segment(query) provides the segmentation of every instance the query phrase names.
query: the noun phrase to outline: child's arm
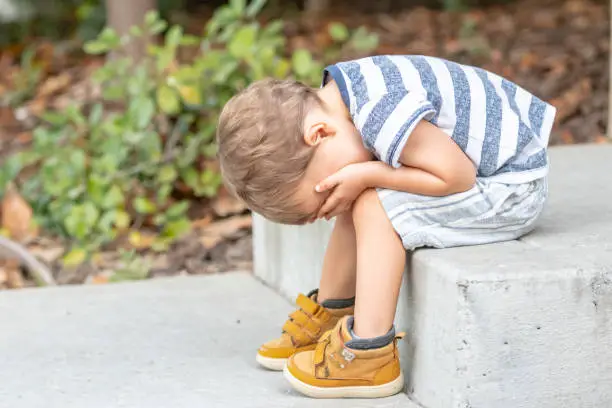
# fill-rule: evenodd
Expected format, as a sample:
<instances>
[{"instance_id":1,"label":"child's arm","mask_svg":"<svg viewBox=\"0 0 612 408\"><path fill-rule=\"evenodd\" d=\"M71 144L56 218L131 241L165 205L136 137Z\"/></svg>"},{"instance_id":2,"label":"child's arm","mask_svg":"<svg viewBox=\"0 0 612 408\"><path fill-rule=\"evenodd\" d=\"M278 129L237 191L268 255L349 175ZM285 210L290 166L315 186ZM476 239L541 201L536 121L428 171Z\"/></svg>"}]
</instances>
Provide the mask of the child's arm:
<instances>
[{"instance_id":1,"label":"child's arm","mask_svg":"<svg viewBox=\"0 0 612 408\"><path fill-rule=\"evenodd\" d=\"M426 121L421 121L415 128L407 142L400 156L402 167L395 169L381 162L370 163L369 179L366 187L379 187L419 194L433 196L443 196L467 191L475 185L476 171L472 162L450 137L434 125Z\"/></svg>"},{"instance_id":2,"label":"child's arm","mask_svg":"<svg viewBox=\"0 0 612 408\"><path fill-rule=\"evenodd\" d=\"M334 192L328 198L319 213L319 217L330 218L348 209L356 197L366 188L379 187L431 196L443 196L467 191L475 185L476 171L474 165L461 149L440 129L426 121L422 121L415 127L400 156L401 167L396 169L382 162L368 162L349 165L321 182L317 187L317 191L322 192L333 188Z\"/></svg>"}]
</instances>

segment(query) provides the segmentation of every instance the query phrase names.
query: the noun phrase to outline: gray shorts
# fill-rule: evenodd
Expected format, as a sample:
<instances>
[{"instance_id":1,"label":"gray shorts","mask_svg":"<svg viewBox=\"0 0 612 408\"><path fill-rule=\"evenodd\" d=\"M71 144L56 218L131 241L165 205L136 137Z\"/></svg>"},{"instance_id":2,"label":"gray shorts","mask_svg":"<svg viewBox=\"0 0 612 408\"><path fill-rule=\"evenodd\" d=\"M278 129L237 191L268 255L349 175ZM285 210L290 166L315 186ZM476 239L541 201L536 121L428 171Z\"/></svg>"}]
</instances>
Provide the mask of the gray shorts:
<instances>
[{"instance_id":1,"label":"gray shorts","mask_svg":"<svg viewBox=\"0 0 612 408\"><path fill-rule=\"evenodd\" d=\"M546 177L523 184L506 184L490 181L485 178L479 178L472 190L444 197L431 197L384 189L378 189L378 195L384 208L396 231L401 237L404 247L409 250L421 247L445 248L459 246L484 244L511 240L519 238L532 230L536 221L544 206L548 192Z\"/></svg>"}]
</instances>

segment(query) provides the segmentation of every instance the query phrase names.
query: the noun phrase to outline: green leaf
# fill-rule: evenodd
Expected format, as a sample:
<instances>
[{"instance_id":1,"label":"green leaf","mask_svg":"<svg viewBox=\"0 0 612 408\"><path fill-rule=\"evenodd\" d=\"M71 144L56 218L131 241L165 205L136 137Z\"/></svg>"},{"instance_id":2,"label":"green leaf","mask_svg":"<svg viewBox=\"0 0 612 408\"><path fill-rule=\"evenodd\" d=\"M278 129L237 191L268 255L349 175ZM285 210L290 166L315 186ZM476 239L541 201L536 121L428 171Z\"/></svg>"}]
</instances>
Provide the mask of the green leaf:
<instances>
[{"instance_id":1,"label":"green leaf","mask_svg":"<svg viewBox=\"0 0 612 408\"><path fill-rule=\"evenodd\" d=\"M184 216L190 206L190 202L185 200L175 204L168 208L166 212L166 216L171 219L176 219L176 218Z\"/></svg>"},{"instance_id":2,"label":"green leaf","mask_svg":"<svg viewBox=\"0 0 612 408\"><path fill-rule=\"evenodd\" d=\"M187 46L191 46L199 44L201 40L199 37L191 35L183 35L180 41L180 45Z\"/></svg>"},{"instance_id":3,"label":"green leaf","mask_svg":"<svg viewBox=\"0 0 612 408\"><path fill-rule=\"evenodd\" d=\"M62 261L64 265L73 267L81 264L85 261L87 257L87 253L84 249L80 248L73 248L63 257Z\"/></svg>"},{"instance_id":4,"label":"green leaf","mask_svg":"<svg viewBox=\"0 0 612 408\"><path fill-rule=\"evenodd\" d=\"M156 97L159 108L165 113L169 115L175 115L179 113L181 109L181 103L178 95L176 91L170 87L166 85L162 85L157 89L157 93Z\"/></svg>"},{"instance_id":5,"label":"green leaf","mask_svg":"<svg viewBox=\"0 0 612 408\"><path fill-rule=\"evenodd\" d=\"M87 186L86 193L89 199L101 206L104 201L105 197L105 193L108 187L109 183L106 178L102 177L94 171L89 177L87 181Z\"/></svg>"},{"instance_id":6,"label":"green leaf","mask_svg":"<svg viewBox=\"0 0 612 408\"><path fill-rule=\"evenodd\" d=\"M228 49L231 55L237 58L242 58L250 54L253 47L255 43L257 32L257 28L251 25L251 26L242 27L233 37L228 45Z\"/></svg>"},{"instance_id":7,"label":"green leaf","mask_svg":"<svg viewBox=\"0 0 612 408\"><path fill-rule=\"evenodd\" d=\"M154 116L155 112L155 105L151 99L146 97L142 97L134 100L134 111L136 126L137 129L145 129L151 122Z\"/></svg>"},{"instance_id":8,"label":"green leaf","mask_svg":"<svg viewBox=\"0 0 612 408\"><path fill-rule=\"evenodd\" d=\"M117 185L113 185L107 192L104 196L102 203L102 207L106 209L114 208L124 203L125 198L121 189Z\"/></svg>"},{"instance_id":9,"label":"green leaf","mask_svg":"<svg viewBox=\"0 0 612 408\"><path fill-rule=\"evenodd\" d=\"M175 49L171 47L162 49L164 50L160 53L157 58L156 65L158 72L162 72L167 69L174 59L175 57Z\"/></svg>"},{"instance_id":10,"label":"green leaf","mask_svg":"<svg viewBox=\"0 0 612 408\"><path fill-rule=\"evenodd\" d=\"M140 27L136 26L132 26L129 31L129 34L133 36L134 37L141 37L143 34L142 30Z\"/></svg>"},{"instance_id":11,"label":"green leaf","mask_svg":"<svg viewBox=\"0 0 612 408\"><path fill-rule=\"evenodd\" d=\"M229 0L229 6L233 8L236 13L240 13L241 15L244 11L246 6L246 0Z\"/></svg>"},{"instance_id":12,"label":"green leaf","mask_svg":"<svg viewBox=\"0 0 612 408\"><path fill-rule=\"evenodd\" d=\"M85 239L91 232L92 227L97 223L100 214L99 211L92 202L86 202L82 204L78 204L72 207L68 215L64 221L64 225L68 233L73 237L79 240Z\"/></svg>"},{"instance_id":13,"label":"green leaf","mask_svg":"<svg viewBox=\"0 0 612 408\"><path fill-rule=\"evenodd\" d=\"M160 183L170 183L174 181L177 177L178 175L176 169L171 165L168 164L163 166L159 169L158 176L157 178Z\"/></svg>"},{"instance_id":14,"label":"green leaf","mask_svg":"<svg viewBox=\"0 0 612 408\"><path fill-rule=\"evenodd\" d=\"M167 221L165 214L156 214L153 219L153 221L154 225L159 226L161 226L166 223L166 219Z\"/></svg>"},{"instance_id":15,"label":"green leaf","mask_svg":"<svg viewBox=\"0 0 612 408\"><path fill-rule=\"evenodd\" d=\"M130 224L130 216L127 212L119 210L120 211L115 211L115 226L120 229L124 229L128 227Z\"/></svg>"},{"instance_id":16,"label":"green leaf","mask_svg":"<svg viewBox=\"0 0 612 408\"><path fill-rule=\"evenodd\" d=\"M103 107L101 103L96 103L92 108L89 115L89 124L93 126L97 125L101 121L103 113Z\"/></svg>"},{"instance_id":17,"label":"green leaf","mask_svg":"<svg viewBox=\"0 0 612 408\"><path fill-rule=\"evenodd\" d=\"M233 60L221 66L214 74L212 79L214 83L219 84L225 84L229 77L236 71L239 66L239 61Z\"/></svg>"},{"instance_id":18,"label":"green leaf","mask_svg":"<svg viewBox=\"0 0 612 408\"><path fill-rule=\"evenodd\" d=\"M84 47L84 51L88 54L97 55L105 53L109 51L109 46L103 42L97 40L93 40L86 43L85 43Z\"/></svg>"},{"instance_id":19,"label":"green leaf","mask_svg":"<svg viewBox=\"0 0 612 408\"><path fill-rule=\"evenodd\" d=\"M104 234L100 238L103 240L109 239L111 234L116 217L115 211L108 211L103 213L98 222L97 226L97 230Z\"/></svg>"},{"instance_id":20,"label":"green leaf","mask_svg":"<svg viewBox=\"0 0 612 408\"><path fill-rule=\"evenodd\" d=\"M167 28L168 24L164 21L160 20L153 24L149 29L151 33L151 34L156 35L162 32Z\"/></svg>"},{"instance_id":21,"label":"green leaf","mask_svg":"<svg viewBox=\"0 0 612 408\"><path fill-rule=\"evenodd\" d=\"M263 30L263 35L266 37L277 37L282 32L284 26L284 22L281 20L275 20L267 24Z\"/></svg>"},{"instance_id":22,"label":"green leaf","mask_svg":"<svg viewBox=\"0 0 612 408\"><path fill-rule=\"evenodd\" d=\"M370 52L374 50L378 47L379 41L379 36L375 33L371 33L364 27L360 27L354 32L350 42L353 48L359 52Z\"/></svg>"},{"instance_id":23,"label":"green leaf","mask_svg":"<svg viewBox=\"0 0 612 408\"><path fill-rule=\"evenodd\" d=\"M103 42L110 50L120 45L120 38L116 32L110 27L105 27L100 34L97 41Z\"/></svg>"},{"instance_id":24,"label":"green leaf","mask_svg":"<svg viewBox=\"0 0 612 408\"><path fill-rule=\"evenodd\" d=\"M346 41L349 37L349 31L347 27L343 24L341 23L334 23L329 26L329 33L333 40L337 42L342 42Z\"/></svg>"},{"instance_id":25,"label":"green leaf","mask_svg":"<svg viewBox=\"0 0 612 408\"><path fill-rule=\"evenodd\" d=\"M104 99L111 101L115 101L123 99L125 96L125 89L123 86L119 85L113 85L105 87L102 91L102 95Z\"/></svg>"},{"instance_id":26,"label":"green leaf","mask_svg":"<svg viewBox=\"0 0 612 408\"><path fill-rule=\"evenodd\" d=\"M289 73L291 69L291 64L285 59L281 59L275 64L274 68L274 72L273 73L274 77L281 79L286 78Z\"/></svg>"},{"instance_id":27,"label":"green leaf","mask_svg":"<svg viewBox=\"0 0 612 408\"><path fill-rule=\"evenodd\" d=\"M213 158L217 155L218 151L218 146L215 144L209 144L202 147L202 154L207 157L209 158Z\"/></svg>"},{"instance_id":28,"label":"green leaf","mask_svg":"<svg viewBox=\"0 0 612 408\"><path fill-rule=\"evenodd\" d=\"M133 204L136 211L141 214L151 214L155 212L156 208L155 204L145 197L138 197L134 199L134 203Z\"/></svg>"},{"instance_id":29,"label":"green leaf","mask_svg":"<svg viewBox=\"0 0 612 408\"><path fill-rule=\"evenodd\" d=\"M183 29L182 27L178 25L173 25L168 31L165 38L166 46L174 48L178 46L180 43L183 33Z\"/></svg>"},{"instance_id":30,"label":"green leaf","mask_svg":"<svg viewBox=\"0 0 612 408\"><path fill-rule=\"evenodd\" d=\"M156 252L164 252L168 250L173 240L172 238L164 237L160 237L156 238L151 247L152 250Z\"/></svg>"},{"instance_id":31,"label":"green leaf","mask_svg":"<svg viewBox=\"0 0 612 408\"><path fill-rule=\"evenodd\" d=\"M136 145L140 143L147 135L147 133L143 131L126 131L123 136L123 140L124 140L131 145Z\"/></svg>"},{"instance_id":32,"label":"green leaf","mask_svg":"<svg viewBox=\"0 0 612 408\"><path fill-rule=\"evenodd\" d=\"M160 20L160 15L158 10L151 10L146 13L145 18L145 25L149 27Z\"/></svg>"},{"instance_id":33,"label":"green leaf","mask_svg":"<svg viewBox=\"0 0 612 408\"><path fill-rule=\"evenodd\" d=\"M72 123L78 126L81 126L86 124L86 122L85 118L82 113L80 107L74 104L71 104L64 109L64 113L69 119Z\"/></svg>"},{"instance_id":34,"label":"green leaf","mask_svg":"<svg viewBox=\"0 0 612 408\"><path fill-rule=\"evenodd\" d=\"M46 112L41 115L42 119L54 126L64 126L68 123L69 119L69 118L65 113L61 112L47 111L49 112Z\"/></svg>"},{"instance_id":35,"label":"green leaf","mask_svg":"<svg viewBox=\"0 0 612 408\"><path fill-rule=\"evenodd\" d=\"M303 49L299 49L293 53L292 58L292 66L294 71L298 76L303 77L307 76L312 70L313 65L313 61L312 54L307 50Z\"/></svg>"},{"instance_id":36,"label":"green leaf","mask_svg":"<svg viewBox=\"0 0 612 408\"><path fill-rule=\"evenodd\" d=\"M267 2L267 0L252 0L246 9L245 15L249 18L254 18L261 10L265 5Z\"/></svg>"},{"instance_id":37,"label":"green leaf","mask_svg":"<svg viewBox=\"0 0 612 408\"><path fill-rule=\"evenodd\" d=\"M195 190L199 185L199 180L197 171L192 167L190 167L184 170L183 170L181 175L184 182L191 188Z\"/></svg>"},{"instance_id":38,"label":"green leaf","mask_svg":"<svg viewBox=\"0 0 612 408\"><path fill-rule=\"evenodd\" d=\"M190 231L191 227L191 222L185 217L172 221L167 223L163 231L163 236L171 238L178 238Z\"/></svg>"}]
</instances>

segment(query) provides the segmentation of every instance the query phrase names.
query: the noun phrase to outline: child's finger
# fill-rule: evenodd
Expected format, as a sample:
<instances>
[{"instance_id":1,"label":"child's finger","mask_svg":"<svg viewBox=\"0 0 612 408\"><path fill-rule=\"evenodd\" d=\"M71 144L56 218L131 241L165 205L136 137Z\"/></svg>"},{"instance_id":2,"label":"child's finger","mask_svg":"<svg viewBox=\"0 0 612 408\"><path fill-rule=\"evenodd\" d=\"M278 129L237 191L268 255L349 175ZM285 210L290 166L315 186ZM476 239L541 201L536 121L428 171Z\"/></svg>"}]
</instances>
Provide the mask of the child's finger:
<instances>
[{"instance_id":1,"label":"child's finger","mask_svg":"<svg viewBox=\"0 0 612 408\"><path fill-rule=\"evenodd\" d=\"M325 216L336 208L338 204L338 202L337 198L333 195L332 194L325 202L319 211L318 216L318 218L324 218Z\"/></svg>"},{"instance_id":2,"label":"child's finger","mask_svg":"<svg viewBox=\"0 0 612 408\"><path fill-rule=\"evenodd\" d=\"M315 191L320 193L329 190L333 188L339 184L339 179L335 177L332 175L320 182L315 186Z\"/></svg>"},{"instance_id":3,"label":"child's finger","mask_svg":"<svg viewBox=\"0 0 612 408\"><path fill-rule=\"evenodd\" d=\"M347 212L350 208L351 207L345 204L341 204L337 206L334 210L327 214L326 218L329 219L336 217L341 214Z\"/></svg>"}]
</instances>

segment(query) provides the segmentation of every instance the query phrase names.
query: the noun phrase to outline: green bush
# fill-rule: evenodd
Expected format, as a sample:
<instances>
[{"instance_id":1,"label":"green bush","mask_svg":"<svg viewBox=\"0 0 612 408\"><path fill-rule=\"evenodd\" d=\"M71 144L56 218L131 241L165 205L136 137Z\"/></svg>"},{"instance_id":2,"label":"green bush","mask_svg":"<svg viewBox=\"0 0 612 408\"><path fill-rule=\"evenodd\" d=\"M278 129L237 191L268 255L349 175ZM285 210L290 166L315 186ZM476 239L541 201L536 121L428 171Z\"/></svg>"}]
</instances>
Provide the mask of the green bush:
<instances>
[{"instance_id":1,"label":"green bush","mask_svg":"<svg viewBox=\"0 0 612 408\"><path fill-rule=\"evenodd\" d=\"M153 248L162 251L174 240L189 230L190 223L186 215L190 202L176 200L173 195L177 186L190 189L196 197L213 197L221 183L220 175L209 165L216 154L214 139L215 127L221 108L232 95L253 81L271 76L280 78L292 76L314 85L320 80L322 64L306 50L298 50L291 56L285 56L285 42L281 20L262 25L255 19L266 0L256 0L248 4L243 0L234 0L216 11L202 37L186 35L180 26L168 27L156 12L149 12L143 26L132 28L130 35L122 38L108 27L84 47L91 54L113 53L113 57L91 78L102 88L102 99L92 104L73 105L63 111L43 114L44 123L34 131L32 147L9 158L0 168L0 193L9 181L19 179L21 192L32 205L38 222L45 230L63 237L73 248L65 257L65 263L79 264L102 246L111 242L131 228L138 228L145 221L155 226L159 232ZM329 27L336 44L325 55L329 59L349 47L364 52L377 46L377 38L360 29L352 33L339 23ZM149 45L146 56L136 64L125 54L126 46L139 37L159 35L165 33L159 45ZM198 53L189 63L179 64L176 52L182 47L197 47ZM36 168L39 172L23 172L27 168Z\"/></svg>"}]
</instances>

